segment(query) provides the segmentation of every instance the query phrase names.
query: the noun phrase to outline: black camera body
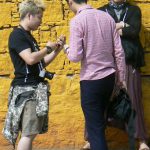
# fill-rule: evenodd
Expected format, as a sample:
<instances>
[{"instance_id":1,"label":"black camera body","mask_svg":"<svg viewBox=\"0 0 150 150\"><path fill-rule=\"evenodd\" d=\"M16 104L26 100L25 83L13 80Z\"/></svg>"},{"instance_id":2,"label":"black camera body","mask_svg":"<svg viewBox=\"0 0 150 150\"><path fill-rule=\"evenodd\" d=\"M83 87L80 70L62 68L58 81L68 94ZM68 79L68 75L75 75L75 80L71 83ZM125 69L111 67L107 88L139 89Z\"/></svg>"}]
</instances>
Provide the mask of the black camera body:
<instances>
[{"instance_id":1,"label":"black camera body","mask_svg":"<svg viewBox=\"0 0 150 150\"><path fill-rule=\"evenodd\" d=\"M46 78L50 80L52 80L54 76L54 73L49 72L45 70L41 70L39 74L40 77L42 78Z\"/></svg>"}]
</instances>

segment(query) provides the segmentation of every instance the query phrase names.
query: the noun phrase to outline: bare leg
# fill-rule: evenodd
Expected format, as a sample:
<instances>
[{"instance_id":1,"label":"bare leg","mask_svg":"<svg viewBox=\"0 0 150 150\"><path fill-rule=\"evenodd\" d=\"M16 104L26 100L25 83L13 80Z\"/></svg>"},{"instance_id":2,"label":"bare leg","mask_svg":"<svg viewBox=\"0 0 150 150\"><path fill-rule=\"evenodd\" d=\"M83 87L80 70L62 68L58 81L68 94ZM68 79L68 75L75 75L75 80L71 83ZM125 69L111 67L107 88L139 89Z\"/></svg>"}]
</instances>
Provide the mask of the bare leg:
<instances>
[{"instance_id":1,"label":"bare leg","mask_svg":"<svg viewBox=\"0 0 150 150\"><path fill-rule=\"evenodd\" d=\"M30 135L32 136L27 136L21 137L21 138L18 144L17 150L32 150L32 143L34 139L36 136L37 135Z\"/></svg>"},{"instance_id":2,"label":"bare leg","mask_svg":"<svg viewBox=\"0 0 150 150\"><path fill-rule=\"evenodd\" d=\"M139 150L150 150L150 149L146 143L146 141L139 141Z\"/></svg>"}]
</instances>

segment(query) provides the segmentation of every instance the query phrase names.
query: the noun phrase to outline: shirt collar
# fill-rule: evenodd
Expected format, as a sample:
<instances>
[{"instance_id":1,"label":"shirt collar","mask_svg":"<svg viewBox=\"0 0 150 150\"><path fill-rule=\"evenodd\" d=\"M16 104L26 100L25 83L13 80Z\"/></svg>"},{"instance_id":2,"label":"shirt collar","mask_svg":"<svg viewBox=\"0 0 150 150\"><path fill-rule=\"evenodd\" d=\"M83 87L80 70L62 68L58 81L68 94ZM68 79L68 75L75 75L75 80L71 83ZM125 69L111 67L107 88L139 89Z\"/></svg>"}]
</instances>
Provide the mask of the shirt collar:
<instances>
[{"instance_id":1,"label":"shirt collar","mask_svg":"<svg viewBox=\"0 0 150 150\"><path fill-rule=\"evenodd\" d=\"M85 6L80 7L77 12L76 14L78 14L82 11L86 9L91 9L93 8L89 5L85 5Z\"/></svg>"}]
</instances>

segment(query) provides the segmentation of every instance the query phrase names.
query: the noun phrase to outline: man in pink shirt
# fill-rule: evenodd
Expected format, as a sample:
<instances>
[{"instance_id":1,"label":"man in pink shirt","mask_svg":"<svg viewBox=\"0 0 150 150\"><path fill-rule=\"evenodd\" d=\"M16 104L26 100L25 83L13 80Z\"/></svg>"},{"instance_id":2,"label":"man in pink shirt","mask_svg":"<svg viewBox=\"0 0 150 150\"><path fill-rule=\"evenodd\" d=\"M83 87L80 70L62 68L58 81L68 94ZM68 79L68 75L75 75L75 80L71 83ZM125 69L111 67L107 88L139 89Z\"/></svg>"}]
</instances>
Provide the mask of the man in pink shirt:
<instances>
[{"instance_id":1,"label":"man in pink shirt","mask_svg":"<svg viewBox=\"0 0 150 150\"><path fill-rule=\"evenodd\" d=\"M115 82L115 75L117 75L117 84L121 86L126 87L125 80L125 59L124 52L121 45L120 37L115 28L115 22L107 13L94 9L90 6L86 4L88 0L66 0L70 8L76 15L71 21L70 26L70 47L65 47L65 52L67 56L70 61L77 62L81 61L80 83L81 93L81 104L82 108L85 118L89 139L88 139L91 145L91 150L108 150L107 145L105 138L105 122L104 113L108 104L110 97L112 93Z\"/></svg>"}]
</instances>

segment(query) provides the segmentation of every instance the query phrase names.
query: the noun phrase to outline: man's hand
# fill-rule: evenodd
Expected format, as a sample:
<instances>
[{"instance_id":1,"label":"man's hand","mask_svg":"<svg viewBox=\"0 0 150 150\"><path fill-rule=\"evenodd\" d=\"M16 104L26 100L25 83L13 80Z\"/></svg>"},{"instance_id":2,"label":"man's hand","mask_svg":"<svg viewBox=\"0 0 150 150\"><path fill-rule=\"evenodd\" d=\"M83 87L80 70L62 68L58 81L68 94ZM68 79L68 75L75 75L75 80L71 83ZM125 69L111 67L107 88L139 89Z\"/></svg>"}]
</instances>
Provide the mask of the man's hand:
<instances>
[{"instance_id":1,"label":"man's hand","mask_svg":"<svg viewBox=\"0 0 150 150\"><path fill-rule=\"evenodd\" d=\"M119 87L127 90L127 85L125 81L121 81L123 82L117 82L117 86Z\"/></svg>"},{"instance_id":2,"label":"man's hand","mask_svg":"<svg viewBox=\"0 0 150 150\"><path fill-rule=\"evenodd\" d=\"M125 24L122 20L121 22L117 23L116 24L116 30L118 30L124 28Z\"/></svg>"},{"instance_id":3,"label":"man's hand","mask_svg":"<svg viewBox=\"0 0 150 150\"><path fill-rule=\"evenodd\" d=\"M51 47L52 50L59 50L63 49L63 47L66 42L66 37L62 35L57 39L57 42L53 42L49 41L47 42L46 46Z\"/></svg>"},{"instance_id":4,"label":"man's hand","mask_svg":"<svg viewBox=\"0 0 150 150\"><path fill-rule=\"evenodd\" d=\"M57 45L59 50L63 49L64 44L65 46L66 41L66 37L63 35L62 35L58 38L57 43Z\"/></svg>"},{"instance_id":5,"label":"man's hand","mask_svg":"<svg viewBox=\"0 0 150 150\"><path fill-rule=\"evenodd\" d=\"M48 41L46 45L47 46L51 47L53 51L54 50L57 48L57 43L49 41Z\"/></svg>"}]
</instances>

